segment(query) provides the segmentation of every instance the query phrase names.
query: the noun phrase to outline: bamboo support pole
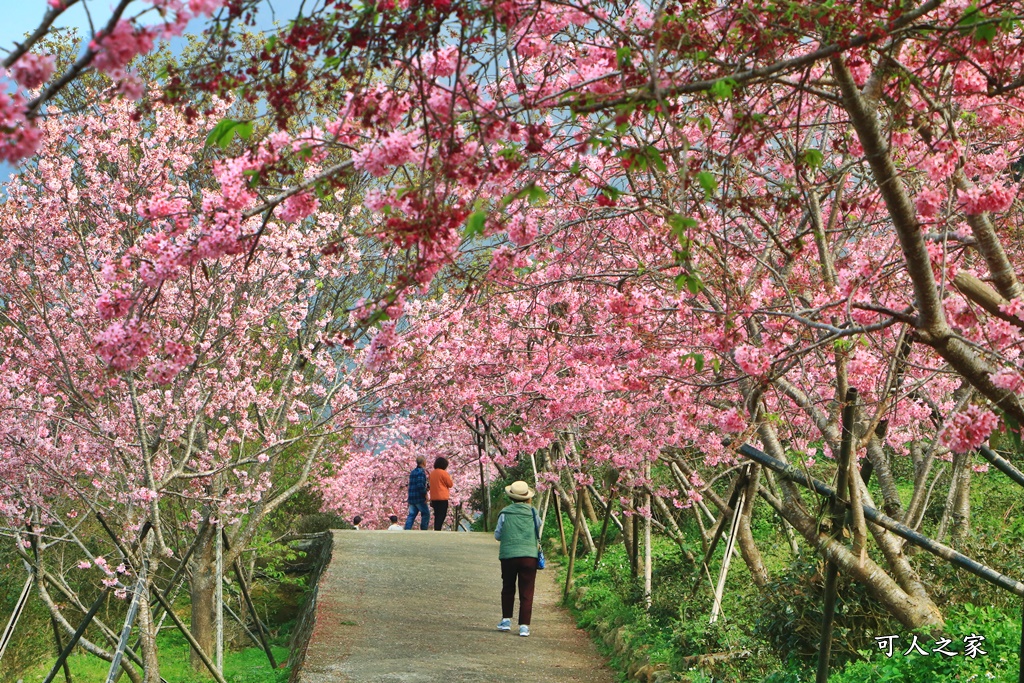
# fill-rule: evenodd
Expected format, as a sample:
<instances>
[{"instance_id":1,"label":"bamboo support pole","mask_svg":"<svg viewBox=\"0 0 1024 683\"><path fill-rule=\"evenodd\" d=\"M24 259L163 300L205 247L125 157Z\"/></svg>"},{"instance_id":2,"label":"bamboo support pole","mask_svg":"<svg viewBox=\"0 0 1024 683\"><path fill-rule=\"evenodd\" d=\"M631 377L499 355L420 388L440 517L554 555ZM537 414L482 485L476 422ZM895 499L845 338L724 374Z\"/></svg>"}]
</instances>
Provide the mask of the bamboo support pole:
<instances>
[{"instance_id":1,"label":"bamboo support pole","mask_svg":"<svg viewBox=\"0 0 1024 683\"><path fill-rule=\"evenodd\" d=\"M857 390L854 386L847 389L842 415L842 430L836 489L838 493L832 501L832 535L842 543L842 530L844 526L846 507L841 496L848 494L848 482L854 437L853 432L856 409ZM838 581L838 564L830 560L826 566L821 638L815 683L827 683L829 668Z\"/></svg>"},{"instance_id":2,"label":"bamboo support pole","mask_svg":"<svg viewBox=\"0 0 1024 683\"><path fill-rule=\"evenodd\" d=\"M993 451L988 447L983 445L978 450L981 455L989 462L1019 485L1024 486L1024 474L1012 464L1004 458Z\"/></svg>"},{"instance_id":3,"label":"bamboo support pole","mask_svg":"<svg viewBox=\"0 0 1024 683\"><path fill-rule=\"evenodd\" d=\"M111 587L105 587L90 608L68 643L61 652L43 683L51 683L69 656L111 591ZM123 556L127 559L131 554L109 527L101 515L97 514L102 526L108 533ZM141 545L152 528L152 524L148 520L142 527L137 544ZM226 683L222 680L217 683Z\"/></svg>"},{"instance_id":4,"label":"bamboo support pole","mask_svg":"<svg viewBox=\"0 0 1024 683\"><path fill-rule=\"evenodd\" d=\"M63 649L63 645L59 625L55 617L51 616L50 620L54 635L58 653L60 653ZM72 678L69 666L66 659L63 665L64 676L66 683L72 683Z\"/></svg>"},{"instance_id":5,"label":"bamboo support pole","mask_svg":"<svg viewBox=\"0 0 1024 683\"><path fill-rule=\"evenodd\" d=\"M702 560L702 566L706 574L710 577L710 570L709 563L728 522L730 526L737 515L737 502L742 491L745 487L747 468L743 468L739 473L733 483L729 499L716 525L715 532ZM690 594L690 598L692 599L700 585L702 577L698 575ZM731 553L732 545L728 543Z\"/></svg>"},{"instance_id":6,"label":"bamboo support pole","mask_svg":"<svg viewBox=\"0 0 1024 683\"><path fill-rule=\"evenodd\" d=\"M197 531L196 537L189 547L175 571L172 575L167 588L163 593L164 597L173 603L175 592L178 586L178 582L184 575L187 564L193 553L198 546L202 536L209 522L208 518L204 518ZM156 624L156 631L159 631L167 614L162 614ZM136 641L133 650L138 650L141 643L141 635ZM160 606L158 605L153 611L154 619Z\"/></svg>"},{"instance_id":7,"label":"bamboo support pole","mask_svg":"<svg viewBox=\"0 0 1024 683\"><path fill-rule=\"evenodd\" d=\"M483 513L483 526L485 532L489 531L490 497L490 493L489 488L486 483L484 467L484 451L485 445L482 435L479 416L476 415L474 435L478 453L478 460L481 485L481 500L484 508Z\"/></svg>"},{"instance_id":8,"label":"bamboo support pole","mask_svg":"<svg viewBox=\"0 0 1024 683\"><path fill-rule=\"evenodd\" d=\"M563 600L567 598L572 581L576 555L577 546L580 533L580 526L582 522L582 500L581 496L577 495L577 499L574 529L572 544L569 556L569 561L563 596Z\"/></svg>"},{"instance_id":9,"label":"bamboo support pole","mask_svg":"<svg viewBox=\"0 0 1024 683\"><path fill-rule=\"evenodd\" d=\"M139 608L139 604L142 593L146 588L146 576L145 565L143 565L138 578L132 599L112 661L105 683L114 683L119 675L121 661L128 646L131 633Z\"/></svg>"},{"instance_id":10,"label":"bamboo support pole","mask_svg":"<svg viewBox=\"0 0 1024 683\"><path fill-rule=\"evenodd\" d=\"M631 546L630 559L631 575L635 580L639 575L639 517L636 511L637 505L637 498L635 492L632 501L633 514L631 518Z\"/></svg>"},{"instance_id":11,"label":"bamboo support pole","mask_svg":"<svg viewBox=\"0 0 1024 683\"><path fill-rule=\"evenodd\" d=\"M1 638L0 639L0 659L2 659L4 653L10 641L17 623L27 603L31 587L34 579L34 575L30 573L26 580L25 584Z\"/></svg>"},{"instance_id":12,"label":"bamboo support pole","mask_svg":"<svg viewBox=\"0 0 1024 683\"><path fill-rule=\"evenodd\" d=\"M731 521L730 528L717 583L714 592L712 609L709 620L709 624L715 624L721 612L721 604L724 594L725 584L731 564L739 526L741 522L741 512L746 494L746 485L737 487L738 495ZM747 477L745 471L741 476L746 483Z\"/></svg>"},{"instance_id":13,"label":"bamboo support pole","mask_svg":"<svg viewBox=\"0 0 1024 683\"><path fill-rule=\"evenodd\" d=\"M871 522L888 530L911 543L986 581L1018 596L1024 599L1024 583L1011 578L915 531L907 526L889 517L875 508L864 505L864 516ZM797 468L778 460L751 446L744 444L738 450L744 456L774 470L786 479L810 489L829 500L836 496L836 492L819 480L809 478Z\"/></svg>"},{"instance_id":14,"label":"bamboo support pole","mask_svg":"<svg viewBox=\"0 0 1024 683\"><path fill-rule=\"evenodd\" d=\"M606 503L605 498L598 493L594 485L588 483L587 488L593 498L603 507ZM621 532L622 528L622 524L613 513L611 521ZM609 496L613 495L615 488L615 484L614 482L608 486L611 486ZM617 482L617 476L615 478Z\"/></svg>"}]
</instances>

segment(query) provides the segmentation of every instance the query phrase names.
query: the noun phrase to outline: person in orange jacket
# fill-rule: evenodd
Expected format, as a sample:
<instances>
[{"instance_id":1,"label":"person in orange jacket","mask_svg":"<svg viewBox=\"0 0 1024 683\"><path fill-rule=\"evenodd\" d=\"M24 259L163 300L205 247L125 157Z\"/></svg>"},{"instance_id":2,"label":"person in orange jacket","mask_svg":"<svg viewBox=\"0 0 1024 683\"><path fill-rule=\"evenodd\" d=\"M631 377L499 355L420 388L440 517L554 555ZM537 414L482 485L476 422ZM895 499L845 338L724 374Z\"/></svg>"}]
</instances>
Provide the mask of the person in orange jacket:
<instances>
[{"instance_id":1,"label":"person in orange jacket","mask_svg":"<svg viewBox=\"0 0 1024 683\"><path fill-rule=\"evenodd\" d=\"M445 457L437 457L434 462L433 468L429 476L429 488L430 504L434 512L434 531L441 531L449 508L450 490L453 486L453 480L447 471L448 461Z\"/></svg>"}]
</instances>

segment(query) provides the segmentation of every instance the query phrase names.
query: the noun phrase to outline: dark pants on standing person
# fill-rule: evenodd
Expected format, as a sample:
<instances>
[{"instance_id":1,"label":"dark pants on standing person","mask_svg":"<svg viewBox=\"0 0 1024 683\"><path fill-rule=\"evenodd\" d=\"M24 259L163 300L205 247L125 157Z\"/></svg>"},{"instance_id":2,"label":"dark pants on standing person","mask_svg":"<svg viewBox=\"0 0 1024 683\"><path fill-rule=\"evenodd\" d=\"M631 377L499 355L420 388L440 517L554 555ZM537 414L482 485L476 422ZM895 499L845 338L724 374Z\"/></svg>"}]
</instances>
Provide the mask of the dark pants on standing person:
<instances>
[{"instance_id":1,"label":"dark pants on standing person","mask_svg":"<svg viewBox=\"0 0 1024 683\"><path fill-rule=\"evenodd\" d=\"M443 524L446 518L449 506L449 500L438 500L436 501L431 501L430 505L433 509L434 513L434 530L438 531L442 530Z\"/></svg>"},{"instance_id":2,"label":"dark pants on standing person","mask_svg":"<svg viewBox=\"0 0 1024 683\"><path fill-rule=\"evenodd\" d=\"M537 570L537 557L521 557L500 560L502 581L501 601L502 607L502 618L512 619L517 579L518 581L520 602L519 625L529 625L531 621L535 582Z\"/></svg>"}]
</instances>

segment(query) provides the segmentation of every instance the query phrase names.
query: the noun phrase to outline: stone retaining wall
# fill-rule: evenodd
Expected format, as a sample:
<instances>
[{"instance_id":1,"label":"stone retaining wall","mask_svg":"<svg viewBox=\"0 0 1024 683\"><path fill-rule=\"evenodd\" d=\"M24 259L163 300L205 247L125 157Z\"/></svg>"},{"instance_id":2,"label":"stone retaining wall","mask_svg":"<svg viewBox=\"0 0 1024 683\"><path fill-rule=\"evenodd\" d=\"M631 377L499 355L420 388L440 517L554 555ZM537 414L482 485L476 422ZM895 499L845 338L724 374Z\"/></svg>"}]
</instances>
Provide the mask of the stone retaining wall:
<instances>
[{"instance_id":1,"label":"stone retaining wall","mask_svg":"<svg viewBox=\"0 0 1024 683\"><path fill-rule=\"evenodd\" d=\"M297 683L305 657L308 644L314 628L320 581L324 570L330 562L333 550L333 534L328 531L318 535L307 550L306 558L312 566L309 580L310 594L300 614L291 640L288 664L291 669L289 683Z\"/></svg>"}]
</instances>

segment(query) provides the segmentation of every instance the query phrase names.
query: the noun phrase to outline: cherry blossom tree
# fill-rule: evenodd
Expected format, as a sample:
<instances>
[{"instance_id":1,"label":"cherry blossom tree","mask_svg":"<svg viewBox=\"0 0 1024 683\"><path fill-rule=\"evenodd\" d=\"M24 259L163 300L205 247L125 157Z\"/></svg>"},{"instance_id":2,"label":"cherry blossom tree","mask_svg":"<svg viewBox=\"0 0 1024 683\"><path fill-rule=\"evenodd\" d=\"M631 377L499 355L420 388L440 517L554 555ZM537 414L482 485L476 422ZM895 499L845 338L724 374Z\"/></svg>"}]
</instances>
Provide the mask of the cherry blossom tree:
<instances>
[{"instance_id":1,"label":"cherry blossom tree","mask_svg":"<svg viewBox=\"0 0 1024 683\"><path fill-rule=\"evenodd\" d=\"M1012 432L1024 423L1020 375L1020 247L1010 227L1019 220L1021 3L869 2L834 7L794 1L769 8L747 3L388 3L358 8L323 1L269 39L260 55L236 68L167 72L167 99L182 101L194 87L265 101L286 129L218 162L200 208L155 204L143 216L154 256L135 250L109 267L96 301L117 302L96 338L99 357L119 373L150 367L172 337L176 319L152 315L155 307L203 264L238 258L289 225L311 220L322 203L359 174L376 179L364 202L364 232L320 232L314 244L332 258L356 237L373 240L386 260L404 266L384 273L388 285L357 308L341 340L350 345L368 326L379 330L364 351L366 369L394 390L398 406L455 428L468 415L494 410L498 428L522 427L503 442L509 459L560 443L556 467L578 470L577 483L587 484L593 465L613 464L647 487L644 463L667 455L678 468L732 463L720 438L754 439L779 460L797 462L836 454L844 390L855 385L864 400L856 435L882 486L884 508L919 523L935 459L952 458L954 537L965 533L972 450L1001 423ZM909 627L941 623L941 616L896 542L871 525L857 525L857 546L871 531L878 553L868 558L821 532L796 486L755 470L749 483L739 545L756 581L766 576L748 531L753 502L763 480L766 496L801 537L866 585ZM336 115L294 126L310 84L335 78L346 92ZM448 283L465 282L465 300L425 304L402 326L397 322L440 272ZM887 460L902 453L920 463L914 496L903 509ZM233 21L251 17L259 3L238 1L225 7L210 37L227 51ZM208 121L214 141L248 135L248 121ZM39 58L22 66L28 82L46 81ZM692 475L691 481L666 497L694 500Z\"/></svg>"},{"instance_id":2,"label":"cherry blossom tree","mask_svg":"<svg viewBox=\"0 0 1024 683\"><path fill-rule=\"evenodd\" d=\"M115 103L94 114L45 121L41 153L6 186L7 200L0 208L0 287L4 389L0 405L4 457L0 500L8 532L21 542L34 536L39 559L27 557L46 579L37 583L40 596L69 634L78 626L63 606L78 603L63 577L69 572L88 572L123 598L139 576L147 577L140 613L145 680L158 680L151 590L160 590L192 543L192 631L205 651L212 654L216 545L222 529L231 541L222 554L227 567L245 550L270 514L310 482L325 461L340 449L356 392L347 383L345 351L333 331L336 316L345 317L349 298L344 282L358 266L360 255L354 243L323 256L318 245L341 226L338 214L323 212L274 231L258 244L195 266L148 304L147 315L110 326L130 305L131 292L114 286L118 271L139 258L147 275L158 271L169 246L153 222L184 235L190 230L186 217L210 190L195 163L201 158L205 136L172 109L157 109L153 118L133 122L131 104ZM148 542L119 563L115 547L99 550L80 533L93 513L101 513L126 544L146 522L153 527ZM110 660L112 646L102 639L81 641L88 651ZM146 362L133 360L133 349L144 350ZM140 675L126 663L127 674L137 681Z\"/></svg>"}]
</instances>

